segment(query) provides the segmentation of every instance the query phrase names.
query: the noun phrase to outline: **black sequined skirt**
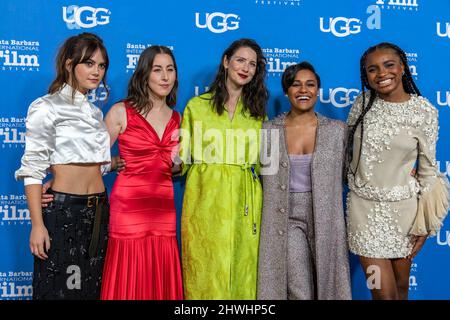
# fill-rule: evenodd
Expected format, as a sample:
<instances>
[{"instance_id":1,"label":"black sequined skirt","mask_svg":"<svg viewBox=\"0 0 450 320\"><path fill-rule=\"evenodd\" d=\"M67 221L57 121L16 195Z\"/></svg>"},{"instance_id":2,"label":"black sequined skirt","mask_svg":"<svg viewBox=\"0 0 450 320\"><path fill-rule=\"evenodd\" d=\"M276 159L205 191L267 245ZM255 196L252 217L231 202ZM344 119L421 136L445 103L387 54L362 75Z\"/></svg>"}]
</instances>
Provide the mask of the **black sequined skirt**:
<instances>
[{"instance_id":1,"label":"black sequined skirt","mask_svg":"<svg viewBox=\"0 0 450 320\"><path fill-rule=\"evenodd\" d=\"M109 205L106 191L100 194L84 195L73 195L49 190L48 193L54 194L54 200L47 208L43 209L43 219L51 240L51 247L47 253L48 259L44 260L34 257L33 288L33 299L72 299L76 300L99 299L101 286L102 274L108 238Z\"/></svg>"}]
</instances>

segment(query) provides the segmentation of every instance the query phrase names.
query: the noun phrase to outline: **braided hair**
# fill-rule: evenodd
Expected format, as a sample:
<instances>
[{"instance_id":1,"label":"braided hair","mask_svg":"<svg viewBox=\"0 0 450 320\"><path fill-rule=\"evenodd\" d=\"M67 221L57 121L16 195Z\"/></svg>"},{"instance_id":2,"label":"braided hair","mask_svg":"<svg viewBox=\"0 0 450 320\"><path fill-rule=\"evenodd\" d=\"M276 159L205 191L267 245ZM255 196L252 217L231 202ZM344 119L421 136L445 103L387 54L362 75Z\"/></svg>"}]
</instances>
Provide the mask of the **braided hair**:
<instances>
[{"instance_id":1,"label":"braided hair","mask_svg":"<svg viewBox=\"0 0 450 320\"><path fill-rule=\"evenodd\" d=\"M350 128L348 137L347 162L347 167L351 174L355 177L359 164L361 156L363 139L364 125L364 117L371 108L375 100L377 93L369 84L365 67L367 56L376 50L391 49L399 56L404 68L404 73L402 77L402 81L403 87L406 93L421 96L421 94L412 77L405 52L401 48L394 44L386 42L382 42L367 49L360 58L360 71L362 103L362 107L361 112L354 124ZM351 168L350 164L353 159L353 141L355 133L359 124L361 124L360 136L361 138L361 143L358 154L358 161L354 172ZM365 106L365 91L366 87L370 92L368 104Z\"/></svg>"}]
</instances>

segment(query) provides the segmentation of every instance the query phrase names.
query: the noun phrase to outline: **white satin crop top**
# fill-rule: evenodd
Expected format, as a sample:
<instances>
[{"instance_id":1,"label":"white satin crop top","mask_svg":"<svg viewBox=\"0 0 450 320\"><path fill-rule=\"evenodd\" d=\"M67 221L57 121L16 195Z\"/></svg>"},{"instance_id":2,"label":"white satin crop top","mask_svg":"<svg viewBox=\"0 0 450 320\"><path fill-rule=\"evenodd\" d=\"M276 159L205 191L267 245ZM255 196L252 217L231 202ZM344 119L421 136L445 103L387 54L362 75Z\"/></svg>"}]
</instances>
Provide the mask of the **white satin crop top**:
<instances>
[{"instance_id":1,"label":"white satin crop top","mask_svg":"<svg viewBox=\"0 0 450 320\"><path fill-rule=\"evenodd\" d=\"M25 179L25 184L40 184L47 174L47 169L54 164L95 163L105 164L111 162L110 149L110 138L105 124L103 120L103 115L101 110L88 101L87 96L76 90L72 99L73 88L66 84L59 91L53 94L48 94L33 101L29 107L26 122L25 150L21 162L21 166L15 173L16 180Z\"/></svg>"}]
</instances>

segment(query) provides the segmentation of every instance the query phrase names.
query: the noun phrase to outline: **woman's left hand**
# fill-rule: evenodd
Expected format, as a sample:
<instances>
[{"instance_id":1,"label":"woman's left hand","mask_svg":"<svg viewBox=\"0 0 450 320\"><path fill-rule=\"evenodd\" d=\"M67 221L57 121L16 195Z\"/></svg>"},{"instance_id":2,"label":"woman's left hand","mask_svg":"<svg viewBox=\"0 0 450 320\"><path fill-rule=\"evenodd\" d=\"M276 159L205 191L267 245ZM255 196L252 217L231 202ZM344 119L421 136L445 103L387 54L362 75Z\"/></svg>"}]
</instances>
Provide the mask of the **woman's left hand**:
<instances>
[{"instance_id":1,"label":"woman's left hand","mask_svg":"<svg viewBox=\"0 0 450 320\"><path fill-rule=\"evenodd\" d=\"M412 241L414 244L413 248L410 255L406 258L410 260L411 260L416 256L423 246L428 236L426 235L422 235L424 236L413 236Z\"/></svg>"}]
</instances>

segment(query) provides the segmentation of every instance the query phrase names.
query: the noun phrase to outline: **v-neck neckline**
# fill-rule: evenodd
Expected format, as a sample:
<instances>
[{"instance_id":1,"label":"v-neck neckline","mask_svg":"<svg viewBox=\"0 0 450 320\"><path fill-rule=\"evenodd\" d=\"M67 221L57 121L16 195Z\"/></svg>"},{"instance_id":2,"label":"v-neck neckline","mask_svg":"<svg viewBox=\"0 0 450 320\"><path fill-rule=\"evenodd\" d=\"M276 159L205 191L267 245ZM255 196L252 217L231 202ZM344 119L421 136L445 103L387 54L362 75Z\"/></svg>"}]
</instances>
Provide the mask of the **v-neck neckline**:
<instances>
[{"instance_id":1,"label":"v-neck neckline","mask_svg":"<svg viewBox=\"0 0 450 320\"><path fill-rule=\"evenodd\" d=\"M240 96L236 104L235 110L234 111L233 116L230 120L229 113L229 112L226 105L224 105L224 108L226 112L227 119L228 119L230 123L232 123L236 116L236 114L238 111L240 112L242 108L241 104L241 96Z\"/></svg>"},{"instance_id":2,"label":"v-neck neckline","mask_svg":"<svg viewBox=\"0 0 450 320\"><path fill-rule=\"evenodd\" d=\"M311 152L312 156L311 163L313 159L317 149L319 133L319 124L320 122L319 115L315 112L317 124L316 129L316 133L313 151ZM285 144L286 152L289 156L290 153L289 152L287 140L286 122L286 118L289 113L290 112L286 112L282 120L283 132Z\"/></svg>"},{"instance_id":3,"label":"v-neck neckline","mask_svg":"<svg viewBox=\"0 0 450 320\"><path fill-rule=\"evenodd\" d=\"M167 128L174 115L174 110L172 110L172 113L169 119L165 125L164 130L161 137L160 138L156 130L151 124L143 115L138 112L136 112L141 118L149 127L151 129L158 139L159 143L162 143L164 137L166 133Z\"/></svg>"}]
</instances>

